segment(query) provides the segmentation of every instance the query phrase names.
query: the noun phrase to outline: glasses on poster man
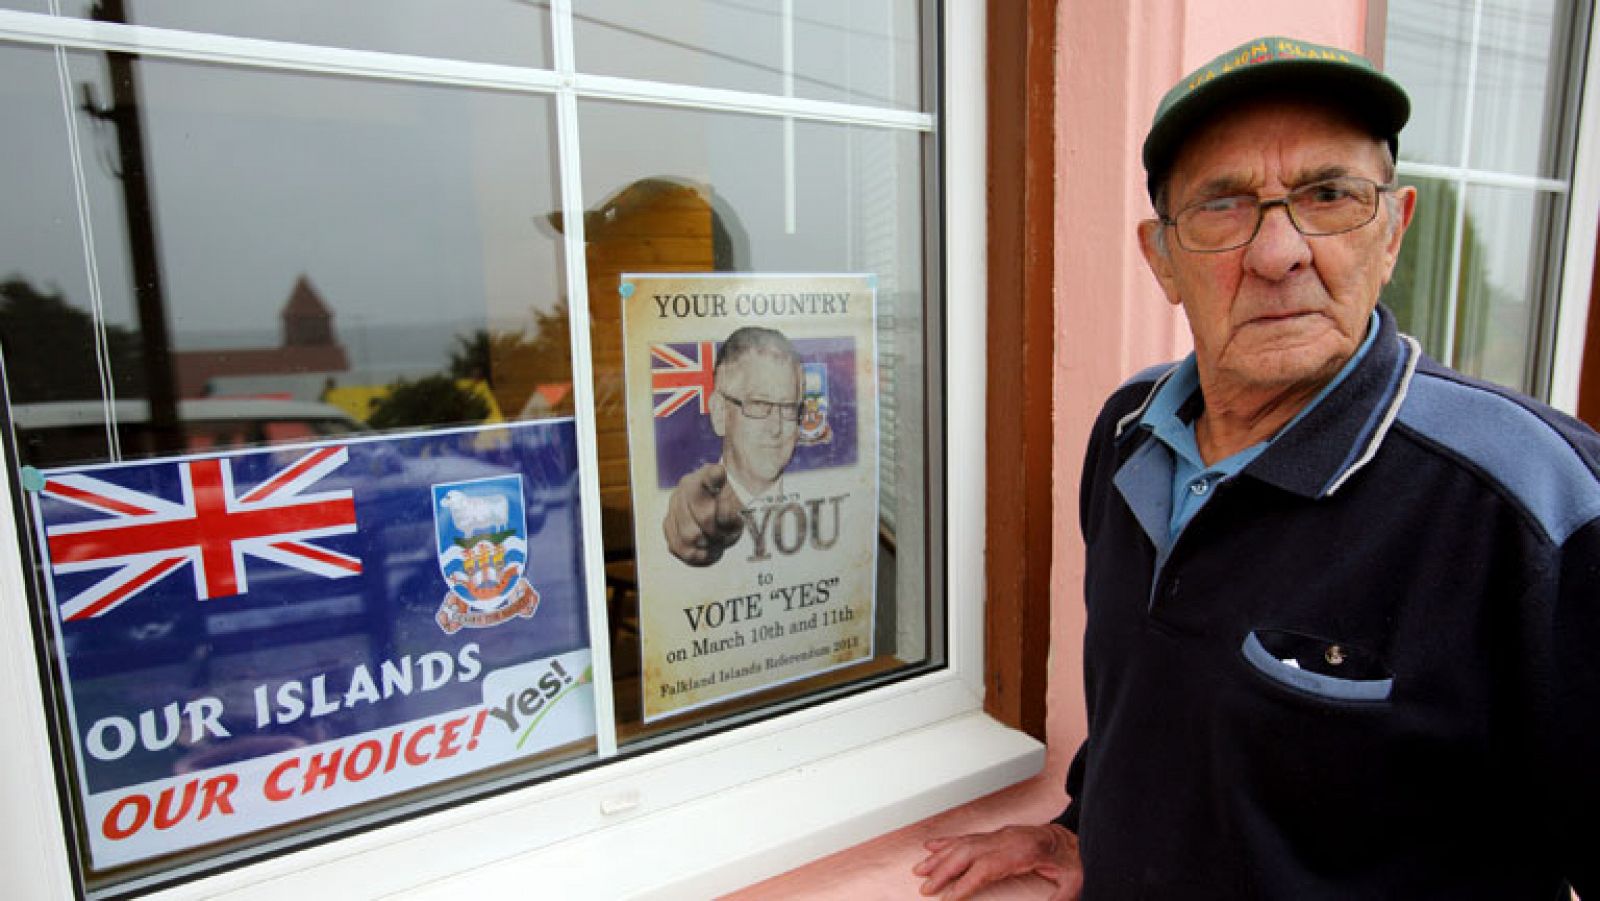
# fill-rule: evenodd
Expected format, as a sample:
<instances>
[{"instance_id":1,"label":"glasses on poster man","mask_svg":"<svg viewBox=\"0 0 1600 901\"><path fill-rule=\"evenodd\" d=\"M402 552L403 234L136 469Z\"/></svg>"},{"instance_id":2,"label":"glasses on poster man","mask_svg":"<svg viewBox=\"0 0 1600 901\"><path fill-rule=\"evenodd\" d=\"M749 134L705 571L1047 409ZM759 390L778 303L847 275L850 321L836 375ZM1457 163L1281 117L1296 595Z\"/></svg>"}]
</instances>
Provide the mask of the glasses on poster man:
<instances>
[{"instance_id":1,"label":"glasses on poster man","mask_svg":"<svg viewBox=\"0 0 1600 901\"><path fill-rule=\"evenodd\" d=\"M800 418L803 402L783 403L769 401L737 398L719 389L719 393L738 408L744 417L755 420L767 420L776 409L781 421L785 423L796 423Z\"/></svg>"},{"instance_id":2,"label":"glasses on poster man","mask_svg":"<svg viewBox=\"0 0 1600 901\"><path fill-rule=\"evenodd\" d=\"M1279 198L1262 199L1248 193L1203 199L1159 219L1163 224L1173 228L1179 245L1187 251L1199 253L1220 253L1250 244L1258 233L1266 211L1273 206L1283 206L1294 228L1306 237L1337 235L1363 227L1376 218L1379 195L1397 190L1398 184L1380 184L1361 177L1338 177L1306 184Z\"/></svg>"}]
</instances>

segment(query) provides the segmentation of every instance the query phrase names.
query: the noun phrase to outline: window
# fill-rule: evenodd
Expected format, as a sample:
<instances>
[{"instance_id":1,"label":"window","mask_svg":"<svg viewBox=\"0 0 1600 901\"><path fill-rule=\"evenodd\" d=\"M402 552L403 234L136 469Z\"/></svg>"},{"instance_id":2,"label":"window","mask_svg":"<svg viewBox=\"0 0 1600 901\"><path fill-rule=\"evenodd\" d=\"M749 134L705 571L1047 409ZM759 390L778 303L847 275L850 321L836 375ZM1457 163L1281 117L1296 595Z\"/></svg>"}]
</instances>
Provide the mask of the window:
<instances>
[{"instance_id":1,"label":"window","mask_svg":"<svg viewBox=\"0 0 1600 901\"><path fill-rule=\"evenodd\" d=\"M943 260L940 222L971 241L975 154L943 136L936 116L939 12L933 4L691 3L658 21L632 4L495 2L304 8L113 0L0 9L0 92L13 123L3 136L0 314L17 529L3 564L18 649L35 634L42 685L11 684L15 758L57 766L62 832L30 840L51 864L38 884L106 897L201 879L222 887L360 877L363 891L395 891L563 841L619 842L642 829L673 831L669 816L753 792L824 808L822 822L911 817L1026 774L1038 750L975 719L979 534L962 520L981 493L971 312L947 309L945 292L974 290L971 263ZM677 471L759 472L732 434L742 428L789 435L764 505L741 495L741 558L718 579L666 557L661 539ZM798 789L784 775L803 763L837 775L848 758L939 739L938 729L962 730L961 751L905 784ZM773 325L798 358L772 388L751 374L707 376L740 325ZM841 829L820 838L781 820L741 828L768 857L806 835L813 853L866 836ZM697 851L633 879L688 879L706 863L745 868L756 855ZM823 572L784 557L801 548L834 552ZM447 861L412 851L444 834L457 840ZM34 808L53 819L46 779L29 788ZM641 339L654 309L673 329Z\"/></svg>"},{"instance_id":2,"label":"window","mask_svg":"<svg viewBox=\"0 0 1600 901\"><path fill-rule=\"evenodd\" d=\"M1429 352L1456 368L1539 396L1550 397L1562 268L1575 171L1574 161L1591 11L1588 3L1557 0L1530 3L1395 0L1389 4L1384 64L1412 95L1414 117L1400 137L1399 175L1420 190L1417 216L1386 299L1400 318L1402 327L1421 338Z\"/></svg>"}]
</instances>

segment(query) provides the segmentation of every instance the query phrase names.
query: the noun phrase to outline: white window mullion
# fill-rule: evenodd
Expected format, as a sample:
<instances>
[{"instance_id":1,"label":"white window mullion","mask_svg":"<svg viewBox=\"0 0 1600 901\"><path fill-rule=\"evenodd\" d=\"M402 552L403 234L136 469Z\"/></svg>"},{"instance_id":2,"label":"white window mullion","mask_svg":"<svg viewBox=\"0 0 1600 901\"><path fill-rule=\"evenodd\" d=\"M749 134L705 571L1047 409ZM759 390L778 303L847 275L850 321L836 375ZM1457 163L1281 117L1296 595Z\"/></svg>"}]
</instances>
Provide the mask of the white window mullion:
<instances>
[{"instance_id":1,"label":"white window mullion","mask_svg":"<svg viewBox=\"0 0 1600 901\"><path fill-rule=\"evenodd\" d=\"M934 116L928 113L771 94L763 94L716 88L577 72L574 76L574 88L582 97L678 107L689 109L750 114L843 125L865 125L874 127L929 132L934 129Z\"/></svg>"},{"instance_id":2,"label":"white window mullion","mask_svg":"<svg viewBox=\"0 0 1600 901\"><path fill-rule=\"evenodd\" d=\"M577 433L587 613L593 670L598 752L601 758L616 756L617 738L601 523L595 389L591 349L582 176L576 95L572 89L575 54L570 0L555 0L550 4L554 53L560 86L556 94L558 148L563 232L566 261L565 269Z\"/></svg>"},{"instance_id":3,"label":"white window mullion","mask_svg":"<svg viewBox=\"0 0 1600 901\"><path fill-rule=\"evenodd\" d=\"M1456 366L1456 337L1461 301L1460 278L1463 259L1469 183L1463 175L1454 182L1458 194L1452 231L1451 259L1446 324L1442 352L1443 359L1447 365ZM1476 0L1474 4L1467 72L1464 109L1461 121L1461 142L1460 167L1462 174L1470 170L1474 112L1478 64L1481 48L1482 0Z\"/></svg>"},{"instance_id":4,"label":"white window mullion","mask_svg":"<svg viewBox=\"0 0 1600 901\"><path fill-rule=\"evenodd\" d=\"M163 28L0 10L0 40L85 50L133 53L146 57L282 71L307 72L363 78L542 93L552 92L558 83L556 73L543 69L364 50L359 50Z\"/></svg>"},{"instance_id":5,"label":"white window mullion","mask_svg":"<svg viewBox=\"0 0 1600 901\"><path fill-rule=\"evenodd\" d=\"M785 224L786 234L793 235L797 232L796 199L795 124L793 116L785 116L783 121ZM794 97L794 19L793 0L784 0L782 12L783 93L788 98Z\"/></svg>"},{"instance_id":6,"label":"white window mullion","mask_svg":"<svg viewBox=\"0 0 1600 901\"><path fill-rule=\"evenodd\" d=\"M1561 194L1569 191L1569 183L1561 179L1489 170L1473 170L1460 167L1413 161L1405 161L1397 164L1397 171L1401 174L1415 177L1449 181L1460 181L1474 185Z\"/></svg>"}]
</instances>

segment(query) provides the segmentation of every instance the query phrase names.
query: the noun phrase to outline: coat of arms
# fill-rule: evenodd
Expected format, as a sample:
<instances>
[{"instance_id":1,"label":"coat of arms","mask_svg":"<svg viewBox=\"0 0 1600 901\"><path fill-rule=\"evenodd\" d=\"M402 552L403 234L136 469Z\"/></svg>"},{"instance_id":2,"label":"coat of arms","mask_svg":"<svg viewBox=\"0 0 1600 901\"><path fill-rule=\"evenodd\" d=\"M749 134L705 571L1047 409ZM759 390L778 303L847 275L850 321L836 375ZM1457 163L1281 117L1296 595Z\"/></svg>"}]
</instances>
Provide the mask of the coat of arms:
<instances>
[{"instance_id":1,"label":"coat of arms","mask_svg":"<svg viewBox=\"0 0 1600 901\"><path fill-rule=\"evenodd\" d=\"M806 362L803 368L803 393L798 442L802 447L828 443L832 437L832 430L828 419L830 403L828 385L828 366L819 362Z\"/></svg>"},{"instance_id":2,"label":"coat of arms","mask_svg":"<svg viewBox=\"0 0 1600 901\"><path fill-rule=\"evenodd\" d=\"M448 634L465 627L484 628L502 623L516 616L531 617L537 609L539 594L526 579L527 542L526 519L521 477L505 476L432 486L440 569L449 588L435 617L438 624Z\"/></svg>"}]
</instances>

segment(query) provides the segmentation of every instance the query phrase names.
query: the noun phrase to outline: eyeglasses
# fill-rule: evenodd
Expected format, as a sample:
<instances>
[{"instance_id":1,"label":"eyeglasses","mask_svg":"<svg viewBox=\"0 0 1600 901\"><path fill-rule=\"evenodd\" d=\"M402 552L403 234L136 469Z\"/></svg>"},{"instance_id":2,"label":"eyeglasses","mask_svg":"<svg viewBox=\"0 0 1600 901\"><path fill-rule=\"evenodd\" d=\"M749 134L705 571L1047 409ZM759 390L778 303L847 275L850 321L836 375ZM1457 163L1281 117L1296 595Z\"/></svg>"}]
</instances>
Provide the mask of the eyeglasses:
<instances>
[{"instance_id":1,"label":"eyeglasses","mask_svg":"<svg viewBox=\"0 0 1600 901\"><path fill-rule=\"evenodd\" d=\"M782 403L760 400L748 400L736 398L719 389L719 393L738 408L744 417L755 420L767 420L776 409L780 419L783 423L793 423L799 420L803 402Z\"/></svg>"},{"instance_id":2,"label":"eyeglasses","mask_svg":"<svg viewBox=\"0 0 1600 901\"><path fill-rule=\"evenodd\" d=\"M1174 227L1178 243L1186 251L1201 253L1225 252L1251 243L1258 234L1266 209L1282 205L1295 229L1307 237L1337 235L1363 227L1376 218L1379 194L1395 191L1399 185L1377 183L1361 177L1338 177L1303 185L1282 197L1266 200L1246 194L1205 199L1185 207L1170 217L1161 217L1161 223Z\"/></svg>"}]
</instances>

